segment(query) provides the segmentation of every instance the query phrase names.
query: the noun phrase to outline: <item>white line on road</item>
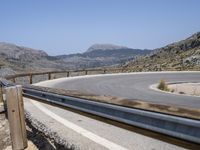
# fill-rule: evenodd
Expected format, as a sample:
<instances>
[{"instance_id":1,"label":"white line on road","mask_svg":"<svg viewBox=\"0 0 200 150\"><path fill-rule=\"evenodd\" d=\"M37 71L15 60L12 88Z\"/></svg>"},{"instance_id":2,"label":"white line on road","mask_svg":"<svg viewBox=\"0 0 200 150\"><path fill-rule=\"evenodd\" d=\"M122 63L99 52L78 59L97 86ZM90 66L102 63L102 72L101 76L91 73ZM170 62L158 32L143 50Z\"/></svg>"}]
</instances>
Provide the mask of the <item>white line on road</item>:
<instances>
[{"instance_id":1,"label":"white line on road","mask_svg":"<svg viewBox=\"0 0 200 150\"><path fill-rule=\"evenodd\" d=\"M55 120L62 124L68 128L69 128L80 134L85 137L86 137L91 140L98 144L111 150L128 150L128 149L116 144L93 133L67 120L61 117L50 111L46 108L37 102L35 101L31 101L35 106L46 114L51 117Z\"/></svg>"}]
</instances>

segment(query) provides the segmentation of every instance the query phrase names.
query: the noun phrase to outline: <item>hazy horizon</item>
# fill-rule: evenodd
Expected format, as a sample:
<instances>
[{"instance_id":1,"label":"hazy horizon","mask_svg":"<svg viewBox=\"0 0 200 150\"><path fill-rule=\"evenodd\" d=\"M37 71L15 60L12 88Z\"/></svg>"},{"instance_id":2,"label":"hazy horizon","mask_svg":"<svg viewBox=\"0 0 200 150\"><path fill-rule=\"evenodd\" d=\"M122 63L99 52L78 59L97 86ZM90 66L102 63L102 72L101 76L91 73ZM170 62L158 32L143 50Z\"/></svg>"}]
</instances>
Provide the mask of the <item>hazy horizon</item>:
<instances>
[{"instance_id":1,"label":"hazy horizon","mask_svg":"<svg viewBox=\"0 0 200 150\"><path fill-rule=\"evenodd\" d=\"M98 1L86 0L82 1L78 0L71 1L59 0L61 1L45 0L41 1L37 0L32 0L28 1L24 0L18 1L14 1L2 0L0 7L0 16L2 19L0 26L0 42L6 42L31 48L43 50L50 55L56 55L78 53L84 52L92 45L98 43L108 43L136 49L152 49L159 48L168 44L185 39L200 30L200 21L199 17L200 11L199 9L200 1L196 0L170 0L166 1L154 0L150 1L140 0L129 0L119 1L111 0L107 1L105 0Z\"/></svg>"}]
</instances>

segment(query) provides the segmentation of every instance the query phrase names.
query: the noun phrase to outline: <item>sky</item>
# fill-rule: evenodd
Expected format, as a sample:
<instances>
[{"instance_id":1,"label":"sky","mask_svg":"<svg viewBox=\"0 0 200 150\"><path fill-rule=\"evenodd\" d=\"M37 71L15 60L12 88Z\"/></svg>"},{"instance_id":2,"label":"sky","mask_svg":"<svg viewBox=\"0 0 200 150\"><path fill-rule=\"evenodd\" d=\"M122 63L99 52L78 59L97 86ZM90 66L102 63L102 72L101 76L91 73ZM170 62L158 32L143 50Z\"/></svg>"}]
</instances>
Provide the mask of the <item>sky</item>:
<instances>
[{"instance_id":1,"label":"sky","mask_svg":"<svg viewBox=\"0 0 200 150\"><path fill-rule=\"evenodd\" d=\"M194 33L200 31L200 0L0 0L0 42L7 42L36 49L44 50L51 55L78 53L86 51L90 46L96 43L107 43L130 47L130 48L151 49L162 47L170 43L184 39L190 36Z\"/></svg>"}]
</instances>

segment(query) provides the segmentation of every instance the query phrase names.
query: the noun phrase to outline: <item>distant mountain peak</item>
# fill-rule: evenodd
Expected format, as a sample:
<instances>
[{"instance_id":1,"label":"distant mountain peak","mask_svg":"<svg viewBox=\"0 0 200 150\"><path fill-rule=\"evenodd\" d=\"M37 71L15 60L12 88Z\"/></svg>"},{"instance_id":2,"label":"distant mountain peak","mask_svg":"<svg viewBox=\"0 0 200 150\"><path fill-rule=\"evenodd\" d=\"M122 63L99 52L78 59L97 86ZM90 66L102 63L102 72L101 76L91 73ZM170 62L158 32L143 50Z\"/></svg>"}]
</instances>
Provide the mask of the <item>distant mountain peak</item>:
<instances>
[{"instance_id":1,"label":"distant mountain peak","mask_svg":"<svg viewBox=\"0 0 200 150\"><path fill-rule=\"evenodd\" d=\"M125 49L123 48L127 49L128 49L128 48L124 46L120 46L112 44L95 44L91 46L91 48L90 46L86 52L91 52L97 50L112 50Z\"/></svg>"}]
</instances>

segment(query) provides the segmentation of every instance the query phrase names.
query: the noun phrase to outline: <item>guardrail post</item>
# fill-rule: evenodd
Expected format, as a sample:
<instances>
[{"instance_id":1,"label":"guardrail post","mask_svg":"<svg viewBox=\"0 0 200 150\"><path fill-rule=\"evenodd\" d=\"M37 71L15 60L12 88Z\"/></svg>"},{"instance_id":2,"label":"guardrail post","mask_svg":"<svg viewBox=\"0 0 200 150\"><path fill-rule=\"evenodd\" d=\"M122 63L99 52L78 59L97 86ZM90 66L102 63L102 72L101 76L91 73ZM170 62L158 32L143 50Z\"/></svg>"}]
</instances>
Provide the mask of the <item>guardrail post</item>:
<instances>
[{"instance_id":1,"label":"guardrail post","mask_svg":"<svg viewBox=\"0 0 200 150\"><path fill-rule=\"evenodd\" d=\"M32 84L32 76L34 75L30 74L30 84Z\"/></svg>"},{"instance_id":2,"label":"guardrail post","mask_svg":"<svg viewBox=\"0 0 200 150\"><path fill-rule=\"evenodd\" d=\"M12 86L14 87L10 87L6 88L6 97L7 107L8 117L10 129L11 138L12 142L12 149L14 150L18 150L25 149L27 146L27 138L25 125L24 108L23 100L22 95L22 86Z\"/></svg>"},{"instance_id":3,"label":"guardrail post","mask_svg":"<svg viewBox=\"0 0 200 150\"><path fill-rule=\"evenodd\" d=\"M48 73L48 80L51 80L51 73Z\"/></svg>"},{"instance_id":4,"label":"guardrail post","mask_svg":"<svg viewBox=\"0 0 200 150\"><path fill-rule=\"evenodd\" d=\"M88 70L85 70L85 75L87 75L88 74Z\"/></svg>"},{"instance_id":5,"label":"guardrail post","mask_svg":"<svg viewBox=\"0 0 200 150\"><path fill-rule=\"evenodd\" d=\"M106 74L106 70L104 68L104 74Z\"/></svg>"}]
</instances>

